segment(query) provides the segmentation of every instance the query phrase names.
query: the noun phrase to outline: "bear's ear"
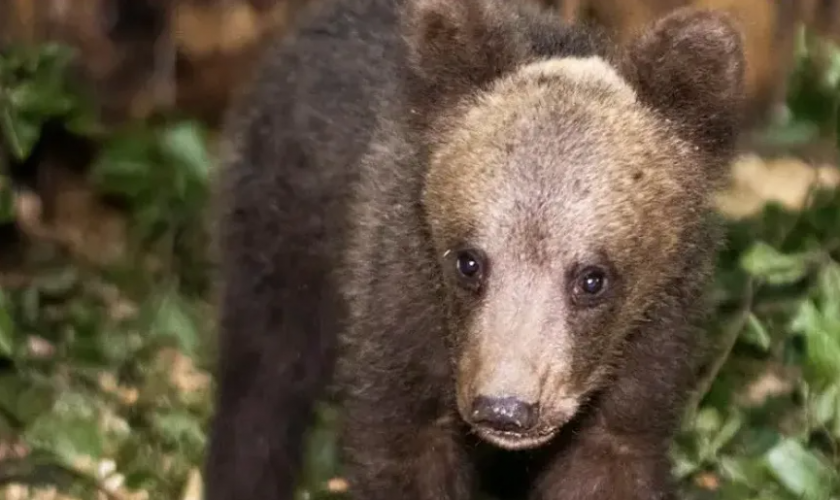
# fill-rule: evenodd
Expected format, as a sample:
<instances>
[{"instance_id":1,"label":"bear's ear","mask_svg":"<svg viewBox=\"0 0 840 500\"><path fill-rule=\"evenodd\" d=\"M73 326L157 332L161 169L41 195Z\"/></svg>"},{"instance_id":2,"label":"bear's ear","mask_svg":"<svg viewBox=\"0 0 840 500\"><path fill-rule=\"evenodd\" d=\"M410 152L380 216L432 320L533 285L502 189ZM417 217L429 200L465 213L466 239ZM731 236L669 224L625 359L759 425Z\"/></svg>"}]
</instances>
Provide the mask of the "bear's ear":
<instances>
[{"instance_id":1,"label":"bear's ear","mask_svg":"<svg viewBox=\"0 0 840 500\"><path fill-rule=\"evenodd\" d=\"M656 109L680 129L687 139L715 154L726 153L735 145L742 118L744 75L744 58L742 37L732 17L722 12L681 7L655 22L632 41L625 49L622 65L625 75L635 88L641 101Z\"/></svg>"},{"instance_id":2,"label":"bear's ear","mask_svg":"<svg viewBox=\"0 0 840 500\"><path fill-rule=\"evenodd\" d=\"M427 103L436 102L435 107L445 109L446 104L470 92L482 87L511 69L527 55L527 45L524 40L524 33L517 33L510 28L520 14L509 0L406 0L401 14L402 30L406 44L408 64L407 68L411 92L419 99Z\"/></svg>"}]
</instances>

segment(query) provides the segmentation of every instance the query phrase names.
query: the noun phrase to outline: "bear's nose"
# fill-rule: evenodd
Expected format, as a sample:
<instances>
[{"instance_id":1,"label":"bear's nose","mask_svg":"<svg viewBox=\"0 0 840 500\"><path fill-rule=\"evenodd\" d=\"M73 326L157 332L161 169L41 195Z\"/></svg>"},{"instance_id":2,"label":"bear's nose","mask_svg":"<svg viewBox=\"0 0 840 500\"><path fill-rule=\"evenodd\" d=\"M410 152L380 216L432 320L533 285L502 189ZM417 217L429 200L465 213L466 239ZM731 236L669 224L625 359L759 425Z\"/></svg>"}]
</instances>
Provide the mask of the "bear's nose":
<instances>
[{"instance_id":1,"label":"bear's nose","mask_svg":"<svg viewBox=\"0 0 840 500\"><path fill-rule=\"evenodd\" d=\"M484 426L497 431L508 432L521 432L529 430L536 425L538 416L538 404L530 404L513 397L493 398L479 395L474 401L472 406L471 417L474 424Z\"/></svg>"}]
</instances>

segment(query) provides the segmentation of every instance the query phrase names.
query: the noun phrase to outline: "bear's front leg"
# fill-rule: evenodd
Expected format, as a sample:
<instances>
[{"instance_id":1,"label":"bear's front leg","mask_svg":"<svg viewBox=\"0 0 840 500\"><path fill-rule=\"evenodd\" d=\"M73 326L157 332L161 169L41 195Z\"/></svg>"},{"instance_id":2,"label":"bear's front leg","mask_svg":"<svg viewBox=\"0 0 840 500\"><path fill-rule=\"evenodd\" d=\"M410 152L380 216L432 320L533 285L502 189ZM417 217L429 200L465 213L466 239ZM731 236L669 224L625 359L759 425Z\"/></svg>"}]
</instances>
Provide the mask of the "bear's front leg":
<instances>
[{"instance_id":1,"label":"bear's front leg","mask_svg":"<svg viewBox=\"0 0 840 500\"><path fill-rule=\"evenodd\" d=\"M642 436L622 436L596 425L583 431L575 437L573 442L557 456L539 480L532 500L675 500L675 493L667 450L660 440L648 441Z\"/></svg>"},{"instance_id":2,"label":"bear's front leg","mask_svg":"<svg viewBox=\"0 0 840 500\"><path fill-rule=\"evenodd\" d=\"M471 471L462 445L459 441L454 427L456 419L448 417L439 418L435 421L426 421L416 416L401 415L397 412L389 414L382 414L387 408L387 403L361 408L357 402L347 409L342 439L345 469L351 498L361 500L469 500L471 493Z\"/></svg>"}]
</instances>

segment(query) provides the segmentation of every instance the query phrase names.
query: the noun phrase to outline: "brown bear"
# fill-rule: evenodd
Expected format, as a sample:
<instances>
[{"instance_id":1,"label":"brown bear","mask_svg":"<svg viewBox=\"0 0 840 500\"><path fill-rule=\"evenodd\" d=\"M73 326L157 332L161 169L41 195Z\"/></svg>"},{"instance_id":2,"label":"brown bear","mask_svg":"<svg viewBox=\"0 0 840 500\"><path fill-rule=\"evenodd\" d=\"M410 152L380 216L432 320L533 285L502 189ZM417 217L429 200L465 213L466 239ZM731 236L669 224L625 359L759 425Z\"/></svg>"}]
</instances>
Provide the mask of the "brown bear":
<instances>
[{"instance_id":1,"label":"brown bear","mask_svg":"<svg viewBox=\"0 0 840 500\"><path fill-rule=\"evenodd\" d=\"M720 237L710 194L724 180L740 126L744 67L741 35L726 13L697 10L675 10L623 45L615 45L586 28L566 25L532 3L506 0L324 0L302 16L300 25L268 51L255 79L229 116L224 169L220 184L220 333L217 400L205 471L206 500L291 500L300 473L304 439L317 399L334 394L341 406L340 443L351 498L369 500L466 500L480 497L544 500L647 500L675 498L667 452L692 382L706 287Z\"/></svg>"}]
</instances>

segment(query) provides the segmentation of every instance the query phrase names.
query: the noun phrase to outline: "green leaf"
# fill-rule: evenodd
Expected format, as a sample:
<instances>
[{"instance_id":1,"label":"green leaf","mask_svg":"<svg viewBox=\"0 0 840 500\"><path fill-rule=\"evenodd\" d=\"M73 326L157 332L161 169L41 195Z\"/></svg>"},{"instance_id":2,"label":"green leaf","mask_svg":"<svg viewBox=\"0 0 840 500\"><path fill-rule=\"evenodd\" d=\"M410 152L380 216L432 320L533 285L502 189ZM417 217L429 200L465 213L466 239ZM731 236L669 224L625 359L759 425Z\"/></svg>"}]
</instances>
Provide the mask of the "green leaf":
<instances>
[{"instance_id":1,"label":"green leaf","mask_svg":"<svg viewBox=\"0 0 840 500\"><path fill-rule=\"evenodd\" d=\"M709 456L716 456L722 448L728 443L729 443L741 428L744 423L743 418L740 413L736 411L732 411L723 425L711 440L708 446L708 450Z\"/></svg>"},{"instance_id":2,"label":"green leaf","mask_svg":"<svg viewBox=\"0 0 840 500\"><path fill-rule=\"evenodd\" d=\"M161 413L153 415L152 421L156 431L166 440L173 445L180 447L185 446L192 449L199 449L204 446L205 437L200 424L195 416L185 411L170 411L165 413Z\"/></svg>"},{"instance_id":3,"label":"green leaf","mask_svg":"<svg viewBox=\"0 0 840 500\"><path fill-rule=\"evenodd\" d=\"M313 426L307 436L307 459L304 472L309 484L324 484L331 478L340 474L339 458L335 431L335 427L338 416L333 406L321 404L317 409L319 425Z\"/></svg>"},{"instance_id":4,"label":"green leaf","mask_svg":"<svg viewBox=\"0 0 840 500\"><path fill-rule=\"evenodd\" d=\"M813 300L803 300L800 304L795 314L790 323L790 328L793 332L805 334L811 330L818 330L822 328L822 316L819 310Z\"/></svg>"},{"instance_id":5,"label":"green leaf","mask_svg":"<svg viewBox=\"0 0 840 500\"><path fill-rule=\"evenodd\" d=\"M720 413L716 408L710 407L703 407L698 413L695 419L694 428L701 434L710 435L719 430L722 424L722 419Z\"/></svg>"},{"instance_id":6,"label":"green leaf","mask_svg":"<svg viewBox=\"0 0 840 500\"><path fill-rule=\"evenodd\" d=\"M14 352L15 340L15 333L14 322L12 318L12 313L10 309L10 302L5 292L0 288L0 355L8 357L12 356Z\"/></svg>"},{"instance_id":7,"label":"green leaf","mask_svg":"<svg viewBox=\"0 0 840 500\"><path fill-rule=\"evenodd\" d=\"M760 456L764 454L779 442L783 437L775 430L769 427L762 425L751 418L750 421L751 425L745 427L738 437L738 448L742 454L752 456ZM766 410L774 413L772 407L774 405L765 405L771 407Z\"/></svg>"},{"instance_id":8,"label":"green leaf","mask_svg":"<svg viewBox=\"0 0 840 500\"><path fill-rule=\"evenodd\" d=\"M26 432L26 437L29 442L43 449L50 450L68 464L73 464L75 460L81 456L99 458L103 451L103 436L99 424L96 403L87 396L74 391L64 390L56 401L51 411L40 416Z\"/></svg>"},{"instance_id":9,"label":"green leaf","mask_svg":"<svg viewBox=\"0 0 840 500\"><path fill-rule=\"evenodd\" d=\"M803 300L791 324L791 330L804 334L806 341L806 365L809 381L821 387L835 383L840 379L840 332L837 325L830 324L822 314L812 300Z\"/></svg>"},{"instance_id":10,"label":"green leaf","mask_svg":"<svg viewBox=\"0 0 840 500\"><path fill-rule=\"evenodd\" d=\"M832 385L811 399L811 413L819 425L827 426L831 426L836 418L840 417L840 386L836 385ZM840 439L840 433L836 436Z\"/></svg>"},{"instance_id":11,"label":"green leaf","mask_svg":"<svg viewBox=\"0 0 840 500\"><path fill-rule=\"evenodd\" d=\"M15 418L27 424L50 410L54 401L55 392L53 388L33 384L19 373L0 376L0 406L12 412Z\"/></svg>"},{"instance_id":12,"label":"green leaf","mask_svg":"<svg viewBox=\"0 0 840 500\"><path fill-rule=\"evenodd\" d=\"M155 157L154 146L150 136L144 131L137 131L132 133L125 133L114 137L106 142L91 171L91 178L101 192L122 195L137 201L161 188L154 184L155 178L155 168L164 168L158 164Z\"/></svg>"},{"instance_id":13,"label":"green leaf","mask_svg":"<svg viewBox=\"0 0 840 500\"><path fill-rule=\"evenodd\" d=\"M732 481L745 485L754 490L759 490L766 484L769 478L767 471L763 463L759 460L744 456L739 457L731 456L721 456L718 461L718 467L724 477Z\"/></svg>"},{"instance_id":14,"label":"green leaf","mask_svg":"<svg viewBox=\"0 0 840 500\"><path fill-rule=\"evenodd\" d=\"M748 321L745 329L741 337L741 339L759 348L763 351L765 351L771 346L771 337L764 326L754 313L750 313L748 317Z\"/></svg>"},{"instance_id":15,"label":"green leaf","mask_svg":"<svg viewBox=\"0 0 840 500\"><path fill-rule=\"evenodd\" d=\"M821 383L830 384L840 381L840 343L834 338L833 333L825 330L810 330L807 336L807 364L813 373L810 375Z\"/></svg>"},{"instance_id":16,"label":"green leaf","mask_svg":"<svg viewBox=\"0 0 840 500\"><path fill-rule=\"evenodd\" d=\"M175 167L185 173L190 184L198 183L204 185L207 181L212 163L207 154L205 140L198 125L191 122L186 122L174 125L165 130L162 136L161 145L164 154L175 163Z\"/></svg>"},{"instance_id":17,"label":"green leaf","mask_svg":"<svg viewBox=\"0 0 840 500\"><path fill-rule=\"evenodd\" d=\"M177 340L181 349L190 356L194 354L200 341L196 323L189 310L188 305L176 291L169 290L162 293L157 300L152 301L151 306L152 318L151 329L155 334L173 338Z\"/></svg>"},{"instance_id":18,"label":"green leaf","mask_svg":"<svg viewBox=\"0 0 840 500\"><path fill-rule=\"evenodd\" d=\"M688 454L677 448L671 450L671 457L673 462L672 473L676 478L680 479L685 478L698 471L702 464L693 459Z\"/></svg>"},{"instance_id":19,"label":"green leaf","mask_svg":"<svg viewBox=\"0 0 840 500\"><path fill-rule=\"evenodd\" d=\"M97 344L95 348L98 354L104 357L105 360L114 365L121 365L131 360L132 356L139 347L142 341L136 338L132 335L124 331L115 330L110 328L103 328L94 340Z\"/></svg>"},{"instance_id":20,"label":"green leaf","mask_svg":"<svg viewBox=\"0 0 840 500\"><path fill-rule=\"evenodd\" d=\"M806 275L809 269L809 262L805 254L783 254L766 243L760 241L753 244L743 255L741 259L741 267L751 275L764 280L768 283L775 285L788 284L798 281Z\"/></svg>"},{"instance_id":21,"label":"green leaf","mask_svg":"<svg viewBox=\"0 0 840 500\"><path fill-rule=\"evenodd\" d=\"M63 115L71 110L74 104L74 98L61 87L61 82L51 81L40 81L30 80L6 93L9 105L19 112L40 121Z\"/></svg>"},{"instance_id":22,"label":"green leaf","mask_svg":"<svg viewBox=\"0 0 840 500\"><path fill-rule=\"evenodd\" d=\"M771 474L791 493L806 500L825 500L829 499L838 477L837 472L833 470L818 457L804 447L798 441L789 438L781 442L766 454L764 460Z\"/></svg>"},{"instance_id":23,"label":"green leaf","mask_svg":"<svg viewBox=\"0 0 840 500\"><path fill-rule=\"evenodd\" d=\"M6 142L9 146L13 157L18 161L22 161L29 156L40 134L40 122L22 118L12 107L4 103L3 95L0 95L0 129Z\"/></svg>"}]
</instances>

